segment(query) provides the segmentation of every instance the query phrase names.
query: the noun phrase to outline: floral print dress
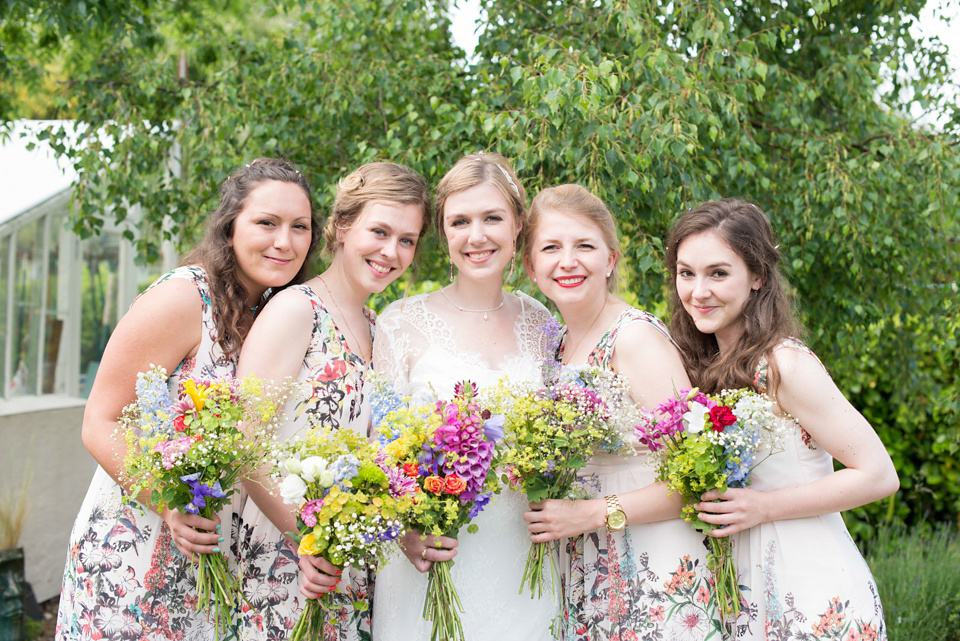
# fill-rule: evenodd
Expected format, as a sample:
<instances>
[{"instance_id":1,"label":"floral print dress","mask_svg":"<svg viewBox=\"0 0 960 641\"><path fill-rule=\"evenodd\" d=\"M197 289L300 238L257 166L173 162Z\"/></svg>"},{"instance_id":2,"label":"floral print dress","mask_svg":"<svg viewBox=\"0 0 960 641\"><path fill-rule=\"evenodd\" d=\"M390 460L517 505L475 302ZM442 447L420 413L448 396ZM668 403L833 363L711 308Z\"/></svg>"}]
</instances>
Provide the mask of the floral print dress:
<instances>
[{"instance_id":1,"label":"floral print dress","mask_svg":"<svg viewBox=\"0 0 960 641\"><path fill-rule=\"evenodd\" d=\"M311 423L339 429L351 429L367 434L370 415L370 404L363 387L368 364L350 350L343 334L315 292L308 285L297 285L282 291L278 296L305 296L313 308L313 328L310 343L297 377L301 385L286 406L286 422L277 434L280 439L294 438ZM288 636L298 619L305 604L305 598L299 591L298 551L286 542L282 534L252 501L244 495L238 521L237 555L246 597L250 603L243 605L239 623L239 634L242 639L280 640ZM333 594L334 612L328 619L323 641L345 641L370 638L370 609L354 608L354 602L369 603L369 589L366 571L345 567L342 581ZM374 330L374 314L366 309L371 335Z\"/></svg>"},{"instance_id":2,"label":"floral print dress","mask_svg":"<svg viewBox=\"0 0 960 641\"><path fill-rule=\"evenodd\" d=\"M561 630L564 641L630 641L642 639L671 641L721 639L719 620L713 596L711 575L707 568L704 537L679 518L669 521L629 526L619 533L604 528L568 539L561 563L561 577L564 595L564 607ZM624 493L650 485L656 481L656 464L649 452L628 458L609 454L595 455L581 472L581 481L591 498ZM617 319L588 357L588 365L610 369L617 337L621 329L632 322L648 323L670 339L666 326L650 313L629 307ZM559 354L563 353L565 343L561 342Z\"/></svg>"},{"instance_id":3,"label":"floral print dress","mask_svg":"<svg viewBox=\"0 0 960 641\"><path fill-rule=\"evenodd\" d=\"M747 605L731 635L737 639L767 639L771 641L875 641L887 639L880 599L871 572L848 532L838 512L817 516L764 523L734 535L734 555ZM834 472L832 456L816 443L797 421L793 421L794 429L786 435L783 443L772 451L757 453L761 462L751 472L750 487L764 492L811 482ZM767 360L762 359L755 374L755 386L762 394L767 392ZM789 338L776 349L794 349L813 354L802 342Z\"/></svg>"},{"instance_id":4,"label":"floral print dress","mask_svg":"<svg viewBox=\"0 0 960 641\"><path fill-rule=\"evenodd\" d=\"M63 581L56 630L57 641L101 639L133 641L151 639L186 640L215 639L215 631L203 613L199 612L192 565L173 544L170 530L160 516L129 497L103 469L98 467L72 530ZM196 355L182 361L168 380L172 395L182 376L214 378L235 375L237 359L225 357L216 341L217 336L206 273L198 266L185 266L166 273L147 289L172 278L194 281L202 303L202 325L201 340ZM230 519L222 512L220 521L230 524Z\"/></svg>"}]
</instances>

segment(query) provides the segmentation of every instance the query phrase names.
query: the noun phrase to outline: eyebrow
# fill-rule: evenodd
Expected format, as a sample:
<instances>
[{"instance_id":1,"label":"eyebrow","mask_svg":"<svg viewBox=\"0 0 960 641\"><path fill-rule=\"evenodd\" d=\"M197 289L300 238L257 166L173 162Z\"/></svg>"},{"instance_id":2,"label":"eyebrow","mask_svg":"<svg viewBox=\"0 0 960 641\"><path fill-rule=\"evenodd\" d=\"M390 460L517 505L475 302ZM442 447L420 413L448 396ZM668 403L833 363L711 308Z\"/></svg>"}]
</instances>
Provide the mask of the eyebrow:
<instances>
[{"instance_id":1,"label":"eyebrow","mask_svg":"<svg viewBox=\"0 0 960 641\"><path fill-rule=\"evenodd\" d=\"M263 215L270 216L276 218L281 218L281 215L269 210L260 210L254 212L254 215ZM311 220L311 216L301 216L294 219L294 221Z\"/></svg>"},{"instance_id":2,"label":"eyebrow","mask_svg":"<svg viewBox=\"0 0 960 641\"><path fill-rule=\"evenodd\" d=\"M379 220L374 219L369 221L369 225L381 227L385 228L391 232L395 230L394 226L393 226L386 222ZM402 232L401 235L404 236L418 236L418 232Z\"/></svg>"},{"instance_id":3,"label":"eyebrow","mask_svg":"<svg viewBox=\"0 0 960 641\"><path fill-rule=\"evenodd\" d=\"M725 262L720 262L712 264L706 266L706 269L710 269L718 267L732 267L732 264ZM677 265L679 266L690 267L681 260L677 260Z\"/></svg>"},{"instance_id":4,"label":"eyebrow","mask_svg":"<svg viewBox=\"0 0 960 641\"><path fill-rule=\"evenodd\" d=\"M491 208L478 212L480 216L481 215L486 215L492 213L499 213L503 214L507 213L507 209L500 207L494 207L496 208ZM466 213L454 212L449 213L444 215L444 220L446 220L460 216L466 216Z\"/></svg>"}]
</instances>

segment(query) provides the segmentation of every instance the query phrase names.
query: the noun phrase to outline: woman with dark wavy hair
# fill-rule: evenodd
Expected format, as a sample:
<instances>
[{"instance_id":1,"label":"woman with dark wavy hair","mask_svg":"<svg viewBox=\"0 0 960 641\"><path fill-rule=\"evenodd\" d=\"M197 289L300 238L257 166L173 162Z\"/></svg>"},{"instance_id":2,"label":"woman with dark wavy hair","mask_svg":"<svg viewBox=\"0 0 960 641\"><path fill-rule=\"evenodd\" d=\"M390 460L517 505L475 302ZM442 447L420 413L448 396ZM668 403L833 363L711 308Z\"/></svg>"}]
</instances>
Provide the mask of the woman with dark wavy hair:
<instances>
[{"instance_id":1,"label":"woman with dark wavy hair","mask_svg":"<svg viewBox=\"0 0 960 641\"><path fill-rule=\"evenodd\" d=\"M702 520L720 527L709 536L734 536L734 555L747 606L731 632L738 639L886 639L882 610L873 576L844 526L840 512L886 497L898 489L898 477L885 447L864 417L846 400L816 356L797 338L799 331L779 268L780 255L769 220L758 206L735 198L708 202L681 215L670 233L665 258L673 280L671 332L680 346L691 381L707 393L747 386L770 396L778 413L789 418L792 428L779 446L758 454L749 488L705 492L697 506ZM834 457L844 465L834 472Z\"/></svg>"},{"instance_id":2,"label":"woman with dark wavy hair","mask_svg":"<svg viewBox=\"0 0 960 641\"><path fill-rule=\"evenodd\" d=\"M235 375L240 347L268 293L303 278L304 265L316 246L321 232L315 220L310 190L301 173L286 161L260 158L236 170L221 186L220 205L209 218L204 239L182 260L182 266L161 277L137 298L115 329L107 345L85 409L82 431L84 444L99 464L71 534L57 625L57 639L214 639L217 631L199 610L191 560L194 555L229 553L219 514L213 520L168 509L160 515L151 509L148 496L131 497L119 481L124 451L114 435L122 409L136 398L137 374L157 364L170 372L169 387L174 394L180 379L186 376L212 378Z\"/></svg>"}]
</instances>

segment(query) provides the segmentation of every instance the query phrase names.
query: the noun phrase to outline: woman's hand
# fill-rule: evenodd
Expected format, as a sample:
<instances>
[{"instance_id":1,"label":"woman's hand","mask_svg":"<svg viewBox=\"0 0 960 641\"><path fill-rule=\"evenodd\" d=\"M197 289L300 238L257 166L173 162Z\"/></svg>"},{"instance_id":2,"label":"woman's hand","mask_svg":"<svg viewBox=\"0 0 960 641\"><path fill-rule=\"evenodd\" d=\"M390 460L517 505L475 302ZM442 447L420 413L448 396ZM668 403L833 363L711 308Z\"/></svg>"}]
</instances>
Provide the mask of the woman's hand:
<instances>
[{"instance_id":1,"label":"woman's hand","mask_svg":"<svg viewBox=\"0 0 960 641\"><path fill-rule=\"evenodd\" d=\"M406 532L401 541L401 547L408 559L420 573L425 573L429 571L433 563L452 560L456 556L458 543L457 539L446 537L424 536L419 530L411 529Z\"/></svg>"},{"instance_id":2,"label":"woman's hand","mask_svg":"<svg viewBox=\"0 0 960 641\"><path fill-rule=\"evenodd\" d=\"M321 557L303 554L299 558L299 565L301 572L301 578L300 593L310 599L315 599L324 594L334 591L341 577L342 570L325 559Z\"/></svg>"},{"instance_id":3,"label":"woman's hand","mask_svg":"<svg viewBox=\"0 0 960 641\"><path fill-rule=\"evenodd\" d=\"M524 520L528 522L531 542L540 543L575 536L598 529L605 524L606 506L604 499L572 500L547 499L541 502L530 502L530 510L524 514Z\"/></svg>"},{"instance_id":4,"label":"woman's hand","mask_svg":"<svg viewBox=\"0 0 960 641\"><path fill-rule=\"evenodd\" d=\"M701 496L701 502L695 505L701 519L706 523L724 526L708 534L713 537L723 537L745 530L770 520L768 506L770 494L747 488L730 489L723 493L716 490L708 491Z\"/></svg>"},{"instance_id":5,"label":"woman's hand","mask_svg":"<svg viewBox=\"0 0 960 641\"><path fill-rule=\"evenodd\" d=\"M213 520L196 515L183 513L178 510L167 508L161 516L171 530L173 543L190 561L194 560L194 554L211 554L222 552L219 546L224 540L221 531L220 518L215 514Z\"/></svg>"}]
</instances>

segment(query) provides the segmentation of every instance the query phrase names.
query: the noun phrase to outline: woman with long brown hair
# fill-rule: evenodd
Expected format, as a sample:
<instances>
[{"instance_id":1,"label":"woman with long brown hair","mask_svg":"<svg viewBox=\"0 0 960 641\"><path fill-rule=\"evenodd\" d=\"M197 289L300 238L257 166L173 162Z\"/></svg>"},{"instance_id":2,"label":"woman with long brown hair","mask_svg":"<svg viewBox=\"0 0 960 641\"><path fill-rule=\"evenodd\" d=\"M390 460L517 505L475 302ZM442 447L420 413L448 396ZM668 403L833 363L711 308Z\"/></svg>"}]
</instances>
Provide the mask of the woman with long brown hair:
<instances>
[{"instance_id":1,"label":"woman with long brown hair","mask_svg":"<svg viewBox=\"0 0 960 641\"><path fill-rule=\"evenodd\" d=\"M848 402L812 351L798 339L799 331L779 269L780 254L770 222L759 207L743 200L726 199L703 204L681 215L668 236L666 265L674 279L671 330L681 349L692 383L708 393L747 386L769 395L779 413L789 418L793 428L780 446L759 454L747 488L705 492L697 506L701 520L721 527L709 536L734 536L734 556L747 603L730 636L743 639L886 639L882 609L871 573L844 526L840 512L886 497L898 489L897 473L882 442L863 416ZM834 458L843 463L843 469L834 471Z\"/></svg>"},{"instance_id":2,"label":"woman with long brown hair","mask_svg":"<svg viewBox=\"0 0 960 641\"><path fill-rule=\"evenodd\" d=\"M131 497L119 482L123 449L114 435L122 409L136 398L137 374L158 365L170 372L169 385L172 394L181 378L234 376L240 348L268 291L280 289L303 278L306 261L318 243L319 228L315 223L310 189L300 172L286 161L260 158L238 169L221 185L220 205L208 219L206 233L198 246L183 259L182 266L161 277L139 296L117 325L107 345L86 406L82 430L83 442L99 465L73 528L63 582L57 626L57 639L111 639L148 637L155 639L213 639L217 635L213 625L199 610L191 558L198 554L228 554L230 517L209 519L168 509L161 514L152 511L147 496Z\"/></svg>"}]
</instances>

